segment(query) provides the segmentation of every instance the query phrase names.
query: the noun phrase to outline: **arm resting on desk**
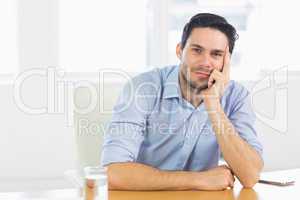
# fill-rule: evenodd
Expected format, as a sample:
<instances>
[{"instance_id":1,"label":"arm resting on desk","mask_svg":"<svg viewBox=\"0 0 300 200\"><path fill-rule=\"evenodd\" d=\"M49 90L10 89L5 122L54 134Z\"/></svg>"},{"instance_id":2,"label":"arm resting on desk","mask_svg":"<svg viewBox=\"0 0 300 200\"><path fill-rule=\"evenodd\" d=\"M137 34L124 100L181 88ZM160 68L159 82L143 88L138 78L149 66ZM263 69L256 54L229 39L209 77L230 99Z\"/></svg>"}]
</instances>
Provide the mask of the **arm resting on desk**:
<instances>
[{"instance_id":1,"label":"arm resting on desk","mask_svg":"<svg viewBox=\"0 0 300 200\"><path fill-rule=\"evenodd\" d=\"M224 112L219 101L210 99L211 100L204 101L206 106L207 110L217 112L208 112L212 124L217 124L213 128L215 132L217 140L224 158L234 173L239 179L243 186L247 188L251 188L258 182L260 173L263 167L263 161L259 154L245 141L242 139L236 131L235 128ZM220 123L223 126L219 126Z\"/></svg>"},{"instance_id":2,"label":"arm resting on desk","mask_svg":"<svg viewBox=\"0 0 300 200\"><path fill-rule=\"evenodd\" d=\"M126 163L116 163L108 165L108 173L109 189L116 190L222 190L233 186L234 179L231 173L230 169L225 166L221 166L211 169L207 171L199 172L177 171L164 171L139 163L128 162Z\"/></svg>"}]
</instances>

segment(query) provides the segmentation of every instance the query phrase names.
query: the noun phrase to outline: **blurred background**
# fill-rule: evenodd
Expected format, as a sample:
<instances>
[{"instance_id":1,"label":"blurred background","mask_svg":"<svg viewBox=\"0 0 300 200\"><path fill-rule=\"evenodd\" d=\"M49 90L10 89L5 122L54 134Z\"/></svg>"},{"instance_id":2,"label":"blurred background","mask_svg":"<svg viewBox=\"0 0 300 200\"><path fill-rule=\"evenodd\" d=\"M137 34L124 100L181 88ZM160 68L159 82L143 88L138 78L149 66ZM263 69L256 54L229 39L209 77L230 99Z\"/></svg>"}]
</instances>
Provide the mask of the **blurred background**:
<instances>
[{"instance_id":1,"label":"blurred background","mask_svg":"<svg viewBox=\"0 0 300 200\"><path fill-rule=\"evenodd\" d=\"M299 129L298 122L300 97L298 87L300 83L300 63L299 58L300 36L300 28L296 20L300 18L299 7L296 1L288 0L282 1L260 0L133 0L129 1L115 0L0 0L0 164L0 191L21 191L72 187L65 179L64 172L70 169L79 169L87 165L98 165L100 158L101 136L110 117L110 111L124 82L134 75L159 67L178 63L175 53L175 48L180 39L183 27L190 17L199 12L210 12L222 15L237 28L240 37L236 44L231 63L231 78L241 82L251 91L253 108L257 115L257 127L259 136L264 146L265 171L295 168L300 167ZM89 113L81 113L80 109L92 107Z\"/></svg>"}]
</instances>

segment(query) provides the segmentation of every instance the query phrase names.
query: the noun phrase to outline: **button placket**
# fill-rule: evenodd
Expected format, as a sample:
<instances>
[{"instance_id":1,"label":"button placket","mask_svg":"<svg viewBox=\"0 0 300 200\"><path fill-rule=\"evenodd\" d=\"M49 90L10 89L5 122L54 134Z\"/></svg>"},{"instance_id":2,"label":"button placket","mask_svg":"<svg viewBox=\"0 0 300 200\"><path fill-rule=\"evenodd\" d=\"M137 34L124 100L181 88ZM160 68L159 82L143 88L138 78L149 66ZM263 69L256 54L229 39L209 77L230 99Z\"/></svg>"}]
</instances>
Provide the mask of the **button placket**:
<instances>
[{"instance_id":1,"label":"button placket","mask_svg":"<svg viewBox=\"0 0 300 200\"><path fill-rule=\"evenodd\" d=\"M186 131L186 135L181 151L181 155L177 166L182 168L183 169L188 161L189 158L191 153L199 138L202 132L203 128L207 121L208 117L207 112L204 112L206 111L202 109L200 110L195 110L189 120L196 120L190 123L195 123L196 128L191 129L191 127L188 123L186 126L189 127L184 131ZM192 119L195 118L197 119ZM194 132L196 133L191 133Z\"/></svg>"}]
</instances>

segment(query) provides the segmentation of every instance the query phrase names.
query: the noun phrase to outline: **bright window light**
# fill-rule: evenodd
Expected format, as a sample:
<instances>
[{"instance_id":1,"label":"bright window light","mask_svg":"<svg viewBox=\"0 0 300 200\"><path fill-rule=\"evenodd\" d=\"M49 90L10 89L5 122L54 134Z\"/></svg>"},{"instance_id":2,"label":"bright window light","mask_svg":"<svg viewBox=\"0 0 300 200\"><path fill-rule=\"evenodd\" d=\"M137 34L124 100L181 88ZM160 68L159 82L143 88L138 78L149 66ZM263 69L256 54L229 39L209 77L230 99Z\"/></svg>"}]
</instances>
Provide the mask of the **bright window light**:
<instances>
[{"instance_id":1,"label":"bright window light","mask_svg":"<svg viewBox=\"0 0 300 200\"><path fill-rule=\"evenodd\" d=\"M82 72L93 72L103 68L118 69L129 71L135 71L145 67L146 63L146 5L145 0L133 0L129 1L115 0L63 0L59 2L59 47L60 67L67 71Z\"/></svg>"},{"instance_id":2,"label":"bright window light","mask_svg":"<svg viewBox=\"0 0 300 200\"><path fill-rule=\"evenodd\" d=\"M0 63L0 74L12 74L16 72L17 72L18 66L18 60L17 37L17 17L16 12L17 8L15 0L1 0L0 3L0 29L1 27L0 34L0 58L1 56Z\"/></svg>"}]
</instances>

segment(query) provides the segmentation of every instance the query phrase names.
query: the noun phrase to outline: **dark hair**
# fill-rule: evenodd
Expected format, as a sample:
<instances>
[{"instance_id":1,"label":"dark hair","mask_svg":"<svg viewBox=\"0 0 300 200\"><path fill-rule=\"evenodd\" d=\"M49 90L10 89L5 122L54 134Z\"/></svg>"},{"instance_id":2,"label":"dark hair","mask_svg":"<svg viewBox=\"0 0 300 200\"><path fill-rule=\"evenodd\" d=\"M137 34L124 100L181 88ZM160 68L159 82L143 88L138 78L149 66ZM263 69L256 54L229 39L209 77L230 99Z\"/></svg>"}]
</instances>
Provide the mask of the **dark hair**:
<instances>
[{"instance_id":1,"label":"dark hair","mask_svg":"<svg viewBox=\"0 0 300 200\"><path fill-rule=\"evenodd\" d=\"M199 13L192 17L188 23L185 26L183 30L181 41L181 46L182 50L185 47L187 40L191 33L194 28L198 28L201 27L205 28L207 27L219 30L227 36L229 44L229 52L232 53L234 46L235 42L238 38L238 35L235 28L230 24L227 22L225 18L218 15L213 14L209 13Z\"/></svg>"}]
</instances>

